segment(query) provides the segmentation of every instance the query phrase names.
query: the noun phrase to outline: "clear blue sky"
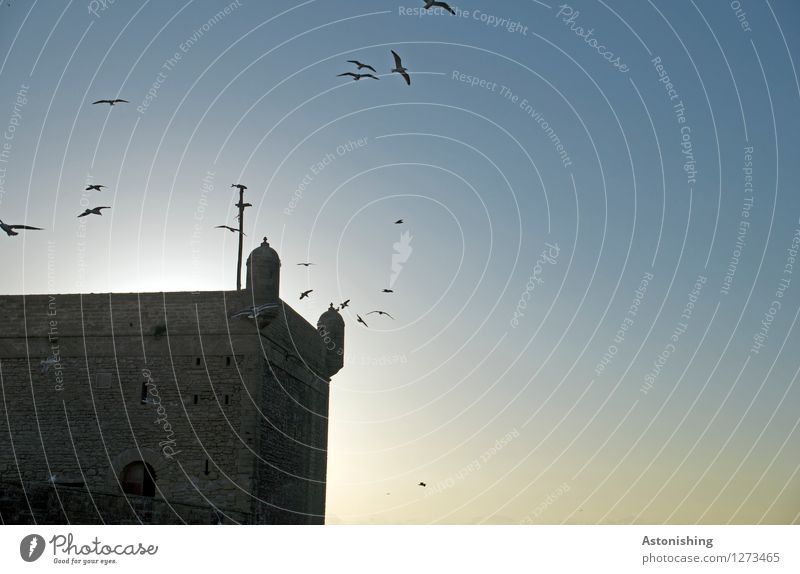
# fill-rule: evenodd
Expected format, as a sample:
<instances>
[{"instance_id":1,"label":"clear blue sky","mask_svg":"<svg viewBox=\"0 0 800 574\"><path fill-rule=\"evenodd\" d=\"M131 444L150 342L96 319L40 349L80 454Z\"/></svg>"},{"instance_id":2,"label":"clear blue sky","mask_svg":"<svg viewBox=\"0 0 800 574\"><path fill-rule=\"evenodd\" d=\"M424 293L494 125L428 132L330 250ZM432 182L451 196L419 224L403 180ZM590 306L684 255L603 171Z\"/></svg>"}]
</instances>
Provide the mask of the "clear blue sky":
<instances>
[{"instance_id":1,"label":"clear blue sky","mask_svg":"<svg viewBox=\"0 0 800 574\"><path fill-rule=\"evenodd\" d=\"M786 267L799 221L797 34L800 8L793 0L692 1L574 0L568 5L526 0L491 2L453 0L458 13L417 15L422 1L338 1L36 2L12 0L0 9L0 219L47 228L0 241L0 293L210 290L234 288L236 237L213 226L235 223L231 182L248 184L247 250L267 235L284 260L281 295L313 323L329 302L350 299L346 367L332 383L328 522L798 522L800 485L796 453L800 399L797 320L800 301L800 270ZM373 65L381 80L340 78L351 58ZM391 71L393 48L413 75L411 87ZM355 323L355 313L388 310L397 320L370 314L370 331ZM88 203L113 207L101 217L75 219ZM110 109L90 102L117 96L131 102ZM109 186L103 193L82 193L87 181ZM297 292L312 288L315 297L297 303Z\"/></svg>"}]
</instances>

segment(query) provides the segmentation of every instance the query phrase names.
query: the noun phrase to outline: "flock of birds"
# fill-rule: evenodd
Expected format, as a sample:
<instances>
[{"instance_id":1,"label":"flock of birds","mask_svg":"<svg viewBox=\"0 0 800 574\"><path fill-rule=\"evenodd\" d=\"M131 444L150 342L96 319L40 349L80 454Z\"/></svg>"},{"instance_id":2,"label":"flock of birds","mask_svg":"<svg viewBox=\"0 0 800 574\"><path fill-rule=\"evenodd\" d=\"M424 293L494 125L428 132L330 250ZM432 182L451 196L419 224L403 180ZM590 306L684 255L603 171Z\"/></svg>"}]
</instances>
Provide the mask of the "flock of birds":
<instances>
[{"instance_id":1,"label":"flock of birds","mask_svg":"<svg viewBox=\"0 0 800 574\"><path fill-rule=\"evenodd\" d=\"M355 82L365 78L379 80L376 69L371 65L362 63L358 60L347 60L357 67L358 72L345 72L337 76L350 76ZM410 87L411 79L408 69L403 66L401 56L391 49L395 67L391 69L391 73L398 73ZM0 220L0 229L10 236L19 235L18 230L43 230L43 228L19 224L7 224ZM441 8L456 16L455 10L445 2L430 0L423 0L425 11L434 8ZM123 103L129 103L129 101L121 98L101 99L94 101L91 105L106 104L111 107ZM85 210L76 217L80 218L90 215L102 215L102 209L111 209L111 206L100 206ZM245 235L241 229L225 225L220 225L214 227ZM100 191L107 186L94 184L86 186L86 191ZM236 187L242 191L248 188L241 184L232 184L231 187ZM372 73L360 73L364 69L372 71ZM301 295L301 299L308 296L309 291ZM357 317L360 323L366 324L361 317ZM250 203L242 205L250 208ZM390 289L383 292L392 292ZM402 223L401 220L395 223Z\"/></svg>"},{"instance_id":2,"label":"flock of birds","mask_svg":"<svg viewBox=\"0 0 800 574\"><path fill-rule=\"evenodd\" d=\"M372 314L376 314L379 316L386 316L395 321L395 318L389 313L382 310L375 310L365 313L366 317ZM331 301L330 305L330 309L338 311L342 310L349 306L351 300L347 299L338 306L335 307ZM314 289L309 289L300 293L299 300L309 298ZM363 324L365 327L370 328L369 327L365 320L358 314L356 314L357 322ZM308 267L316 264L312 262L301 262L296 265ZM384 288L381 292L387 294L395 293L393 289ZM399 219L394 222L396 225L405 223L403 219Z\"/></svg>"},{"instance_id":3,"label":"flock of birds","mask_svg":"<svg viewBox=\"0 0 800 574\"><path fill-rule=\"evenodd\" d=\"M347 60L356 67L358 72L344 72L336 77L351 77L355 82L365 78L379 80L376 69L371 65L363 63L358 60ZM390 73L397 73L403 78L407 85L411 86L411 79L408 68L404 67L400 56L396 51L390 50L395 64ZM43 230L43 228L19 224L7 224L0 219L0 228L9 236L19 235L18 230ZM239 228L232 227L227 225L219 225L214 227L245 235L241 227L241 215L244 208L252 206L248 203L244 203L240 200L236 205L240 210L237 218L240 222ZM445 2L433 0L424 0L424 10L439 7L456 16L455 10ZM91 209L87 208L76 217L80 218L92 215L102 215L102 210L112 208L108 206L98 206ZM101 99L94 101L91 105L106 104L112 107L118 104L130 102L124 99L115 98L113 99ZM108 186L100 184L89 184L84 190L100 192ZM380 316L386 316L393 320L393 316L384 310L374 310L364 314L368 316L374 314ZM52 365L54 358L49 358L40 365L44 374ZM339 311L349 306L350 298L338 305L335 310ZM309 298L314 289L301 292L299 299ZM232 184L231 187L243 192L247 187L242 184ZM368 323L357 313L357 322L368 328ZM296 265L308 267L315 264L309 262L303 262ZM395 292L391 289L383 289L382 293L389 294ZM404 224L404 219L398 219L394 224ZM419 482L418 486L423 488L427 486L425 482ZM362 70L368 70L372 73L361 73ZM333 303L329 306L334 309Z\"/></svg>"}]
</instances>

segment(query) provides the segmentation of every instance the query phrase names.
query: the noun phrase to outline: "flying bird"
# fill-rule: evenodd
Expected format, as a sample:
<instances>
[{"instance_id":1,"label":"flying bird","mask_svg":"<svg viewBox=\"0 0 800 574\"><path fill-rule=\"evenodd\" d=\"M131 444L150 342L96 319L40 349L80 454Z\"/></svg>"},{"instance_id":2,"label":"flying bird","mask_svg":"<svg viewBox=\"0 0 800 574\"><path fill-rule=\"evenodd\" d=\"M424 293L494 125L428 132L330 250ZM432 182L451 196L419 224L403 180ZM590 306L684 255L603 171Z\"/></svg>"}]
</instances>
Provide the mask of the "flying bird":
<instances>
[{"instance_id":1,"label":"flying bird","mask_svg":"<svg viewBox=\"0 0 800 574\"><path fill-rule=\"evenodd\" d=\"M424 9L428 10L433 7L439 7L451 13L452 15L456 15L456 13L450 6L450 5L445 2L432 0L423 0L425 3Z\"/></svg>"},{"instance_id":2,"label":"flying bird","mask_svg":"<svg viewBox=\"0 0 800 574\"><path fill-rule=\"evenodd\" d=\"M18 229L33 230L42 230L42 228L35 227L24 225L10 225L6 224L0 220L0 229L5 232L6 232L8 236L15 236L19 234L14 230Z\"/></svg>"},{"instance_id":3,"label":"flying bird","mask_svg":"<svg viewBox=\"0 0 800 574\"><path fill-rule=\"evenodd\" d=\"M311 292L313 292L313 288L312 290L309 290L302 292L299 299L301 300L308 297Z\"/></svg>"},{"instance_id":4,"label":"flying bird","mask_svg":"<svg viewBox=\"0 0 800 574\"><path fill-rule=\"evenodd\" d=\"M385 315L389 317L393 320L395 318L388 313L384 311L379 310L375 310L368 313L367 314L367 315L371 314L376 313L380 315Z\"/></svg>"},{"instance_id":5,"label":"flying bird","mask_svg":"<svg viewBox=\"0 0 800 574\"><path fill-rule=\"evenodd\" d=\"M254 319L259 317L263 312L271 310L277 308L279 305L275 303L267 303L258 306L250 307L235 313L228 317L232 319L235 318L244 317L250 319Z\"/></svg>"},{"instance_id":6,"label":"flying bird","mask_svg":"<svg viewBox=\"0 0 800 574\"><path fill-rule=\"evenodd\" d=\"M398 220L393 223L398 224L403 224L404 222L403 218Z\"/></svg>"},{"instance_id":7,"label":"flying bird","mask_svg":"<svg viewBox=\"0 0 800 574\"><path fill-rule=\"evenodd\" d=\"M298 266L303 266L307 267L316 264L309 262L303 262L301 263L297 263Z\"/></svg>"},{"instance_id":8,"label":"flying bird","mask_svg":"<svg viewBox=\"0 0 800 574\"><path fill-rule=\"evenodd\" d=\"M98 184L96 185L88 185L85 189L85 191L89 191L93 190L98 191L98 192L103 190L101 189L108 186Z\"/></svg>"},{"instance_id":9,"label":"flying bird","mask_svg":"<svg viewBox=\"0 0 800 574\"><path fill-rule=\"evenodd\" d=\"M392 293L395 292L391 289L383 289L382 292L385 293Z\"/></svg>"},{"instance_id":10,"label":"flying bird","mask_svg":"<svg viewBox=\"0 0 800 574\"><path fill-rule=\"evenodd\" d=\"M340 304L340 308L343 309L347 307L349 305L350 299L349 299Z\"/></svg>"},{"instance_id":11,"label":"flying bird","mask_svg":"<svg viewBox=\"0 0 800 574\"><path fill-rule=\"evenodd\" d=\"M242 184L231 184L231 187L234 188L234 187L239 189L241 191L248 189L247 186L246 186Z\"/></svg>"},{"instance_id":12,"label":"flying bird","mask_svg":"<svg viewBox=\"0 0 800 574\"><path fill-rule=\"evenodd\" d=\"M345 72L347 73L338 74L337 77L346 76L351 76L355 82L361 79L366 77L376 79L374 80L379 80L379 78L371 74L359 74L351 72Z\"/></svg>"},{"instance_id":13,"label":"flying bird","mask_svg":"<svg viewBox=\"0 0 800 574\"><path fill-rule=\"evenodd\" d=\"M103 99L93 102L93 105L98 104L104 104L102 103L108 104L111 106L117 105L115 104L119 103L130 103L126 100L122 99L116 99L110 100L106 99Z\"/></svg>"},{"instance_id":14,"label":"flying bird","mask_svg":"<svg viewBox=\"0 0 800 574\"><path fill-rule=\"evenodd\" d=\"M215 226L215 228L220 228L230 230L231 232L242 233L243 236L247 236L240 230L229 226L223 225L218 225L220 226Z\"/></svg>"},{"instance_id":15,"label":"flying bird","mask_svg":"<svg viewBox=\"0 0 800 574\"><path fill-rule=\"evenodd\" d=\"M110 206L99 206L101 207L96 207L92 209L88 209L88 208L81 214L77 216L78 218L93 214L98 215L102 215L101 210L104 209L110 209Z\"/></svg>"},{"instance_id":16,"label":"flying bird","mask_svg":"<svg viewBox=\"0 0 800 574\"><path fill-rule=\"evenodd\" d=\"M418 486L425 487L427 486L425 482L420 482L419 481Z\"/></svg>"},{"instance_id":17,"label":"flying bird","mask_svg":"<svg viewBox=\"0 0 800 574\"><path fill-rule=\"evenodd\" d=\"M395 68L390 71L395 72L400 74L404 79L410 87L411 80L407 69L403 67L400 56L393 50L391 50L394 60L395 64Z\"/></svg>"},{"instance_id":18,"label":"flying bird","mask_svg":"<svg viewBox=\"0 0 800 574\"><path fill-rule=\"evenodd\" d=\"M349 63L352 63L358 67L358 71L365 68L370 70L374 73L378 73L377 72L372 66L365 64L362 63L356 60L348 60Z\"/></svg>"},{"instance_id":19,"label":"flying bird","mask_svg":"<svg viewBox=\"0 0 800 574\"><path fill-rule=\"evenodd\" d=\"M368 329L368 326L366 322L357 314L357 322L364 324L366 328L367 327Z\"/></svg>"}]
</instances>

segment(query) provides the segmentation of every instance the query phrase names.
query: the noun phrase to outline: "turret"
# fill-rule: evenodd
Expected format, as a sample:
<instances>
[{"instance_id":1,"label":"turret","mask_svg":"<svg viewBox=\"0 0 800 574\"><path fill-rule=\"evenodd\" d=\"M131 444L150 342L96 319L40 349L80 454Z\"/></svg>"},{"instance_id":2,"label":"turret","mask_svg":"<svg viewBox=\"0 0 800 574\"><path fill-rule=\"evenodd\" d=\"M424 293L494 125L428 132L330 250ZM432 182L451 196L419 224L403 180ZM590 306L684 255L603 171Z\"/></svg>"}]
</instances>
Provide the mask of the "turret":
<instances>
[{"instance_id":1,"label":"turret","mask_svg":"<svg viewBox=\"0 0 800 574\"><path fill-rule=\"evenodd\" d=\"M335 309L331 303L329 309L322 314L318 321L317 327L324 346L325 360L328 376L333 376L343 367L344 361L344 340L345 326L344 321L337 309Z\"/></svg>"},{"instance_id":2,"label":"turret","mask_svg":"<svg viewBox=\"0 0 800 574\"><path fill-rule=\"evenodd\" d=\"M246 284L246 289L251 300L254 305L262 305L268 303L278 303L279 299L280 269L281 264L280 259L276 251L270 247L266 237L264 237L262 244L251 252L247 259Z\"/></svg>"}]
</instances>

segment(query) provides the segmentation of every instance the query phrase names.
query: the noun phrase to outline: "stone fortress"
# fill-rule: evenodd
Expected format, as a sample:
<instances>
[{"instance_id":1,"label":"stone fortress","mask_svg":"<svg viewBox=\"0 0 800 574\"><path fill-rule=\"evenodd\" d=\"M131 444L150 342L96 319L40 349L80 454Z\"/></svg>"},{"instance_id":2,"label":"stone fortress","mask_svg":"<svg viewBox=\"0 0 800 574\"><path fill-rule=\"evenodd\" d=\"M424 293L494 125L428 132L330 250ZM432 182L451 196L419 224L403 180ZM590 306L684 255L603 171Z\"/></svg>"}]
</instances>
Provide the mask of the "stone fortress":
<instances>
[{"instance_id":1,"label":"stone fortress","mask_svg":"<svg viewBox=\"0 0 800 574\"><path fill-rule=\"evenodd\" d=\"M323 524L325 516L329 394L330 378L343 367L344 321L333 307L321 315L316 329L279 298L280 258L265 239L247 258L246 289L238 291L0 296L0 400L0 520L5 524L170 523Z\"/></svg>"}]
</instances>

